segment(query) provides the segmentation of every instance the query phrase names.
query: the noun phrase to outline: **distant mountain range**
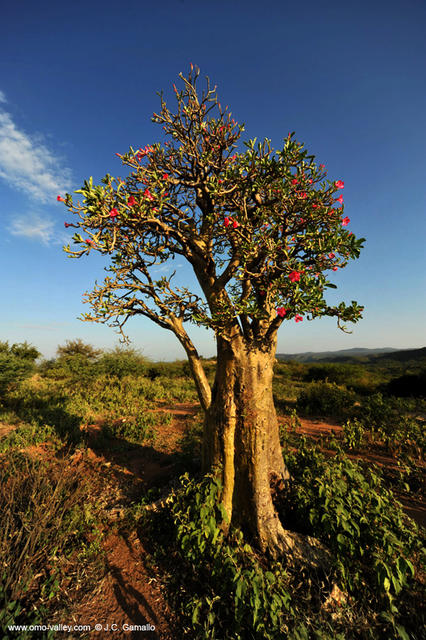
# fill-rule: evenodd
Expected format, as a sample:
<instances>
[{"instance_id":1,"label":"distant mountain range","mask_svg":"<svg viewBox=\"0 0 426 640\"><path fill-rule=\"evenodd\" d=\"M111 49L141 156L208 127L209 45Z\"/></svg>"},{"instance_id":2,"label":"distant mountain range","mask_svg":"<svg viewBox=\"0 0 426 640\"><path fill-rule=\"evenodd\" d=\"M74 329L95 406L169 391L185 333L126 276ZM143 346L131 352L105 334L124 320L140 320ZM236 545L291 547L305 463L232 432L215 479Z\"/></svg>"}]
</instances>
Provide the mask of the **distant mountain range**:
<instances>
[{"instance_id":1,"label":"distant mountain range","mask_svg":"<svg viewBox=\"0 0 426 640\"><path fill-rule=\"evenodd\" d=\"M418 349L401 350L388 347L390 348L383 348L372 349L364 348L355 348L335 351L313 352L307 352L295 354L276 354L277 360L304 362L376 362L386 360L394 360L401 361L426 359L426 347Z\"/></svg>"}]
</instances>

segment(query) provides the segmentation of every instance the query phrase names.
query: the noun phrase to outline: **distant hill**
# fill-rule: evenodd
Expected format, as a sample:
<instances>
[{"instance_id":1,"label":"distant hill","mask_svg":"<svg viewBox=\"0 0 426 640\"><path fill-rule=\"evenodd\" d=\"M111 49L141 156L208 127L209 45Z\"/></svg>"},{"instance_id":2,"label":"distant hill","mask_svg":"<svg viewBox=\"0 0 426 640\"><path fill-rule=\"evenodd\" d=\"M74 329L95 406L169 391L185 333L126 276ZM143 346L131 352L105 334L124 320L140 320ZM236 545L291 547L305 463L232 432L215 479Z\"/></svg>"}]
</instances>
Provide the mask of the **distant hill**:
<instances>
[{"instance_id":1,"label":"distant hill","mask_svg":"<svg viewBox=\"0 0 426 640\"><path fill-rule=\"evenodd\" d=\"M377 360L382 361L388 360L399 361L406 362L404 361L421 360L426 359L426 347L412 350L399 350L390 354L376 355Z\"/></svg>"},{"instance_id":2,"label":"distant hill","mask_svg":"<svg viewBox=\"0 0 426 640\"><path fill-rule=\"evenodd\" d=\"M343 362L366 363L379 363L385 365L387 361L394 361L403 362L411 360L419 360L426 359L426 347L418 349L402 350L391 348L379 348L375 349L361 348L355 348L335 351L313 352L307 352L295 354L276 354L277 360L304 362Z\"/></svg>"}]
</instances>

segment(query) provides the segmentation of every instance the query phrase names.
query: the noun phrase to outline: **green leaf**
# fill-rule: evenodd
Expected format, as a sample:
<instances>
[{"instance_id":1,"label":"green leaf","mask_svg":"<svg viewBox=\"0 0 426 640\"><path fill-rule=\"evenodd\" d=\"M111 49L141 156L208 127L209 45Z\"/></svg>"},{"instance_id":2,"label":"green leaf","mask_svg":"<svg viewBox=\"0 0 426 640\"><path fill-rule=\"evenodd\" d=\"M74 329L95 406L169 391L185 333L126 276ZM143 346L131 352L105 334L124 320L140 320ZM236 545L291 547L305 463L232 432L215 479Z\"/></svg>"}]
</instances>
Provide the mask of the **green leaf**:
<instances>
[{"instance_id":1,"label":"green leaf","mask_svg":"<svg viewBox=\"0 0 426 640\"><path fill-rule=\"evenodd\" d=\"M396 623L395 628L399 636L402 640L410 640L409 636L406 631L404 627L401 625L397 624Z\"/></svg>"}]
</instances>

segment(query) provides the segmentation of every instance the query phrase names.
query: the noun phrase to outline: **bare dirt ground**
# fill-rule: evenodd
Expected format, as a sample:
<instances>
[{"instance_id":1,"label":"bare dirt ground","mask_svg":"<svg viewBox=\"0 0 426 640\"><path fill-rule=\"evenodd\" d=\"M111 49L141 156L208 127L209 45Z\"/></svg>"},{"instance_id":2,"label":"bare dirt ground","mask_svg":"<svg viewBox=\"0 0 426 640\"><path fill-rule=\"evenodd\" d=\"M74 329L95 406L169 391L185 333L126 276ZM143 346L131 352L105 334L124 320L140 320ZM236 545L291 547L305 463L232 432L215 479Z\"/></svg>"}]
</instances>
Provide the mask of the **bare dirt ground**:
<instances>
[{"instance_id":1,"label":"bare dirt ground","mask_svg":"<svg viewBox=\"0 0 426 640\"><path fill-rule=\"evenodd\" d=\"M172 405L158 403L154 411L172 413L172 423L157 426L158 436L153 446L136 446L132 450L121 451L113 448L108 451L96 444L101 430L99 423L82 427L90 436L90 447L85 455L77 450L71 457L70 464L77 465L84 464L91 479L101 473L107 477L107 494L104 498L105 507L110 517L110 524L106 529L103 542L106 560L106 573L93 592L85 595L74 608L71 615L74 624L106 625L117 624L116 631L91 631L90 636L74 635L75 638L87 637L101 639L106 637L121 638L149 638L163 640L178 640L182 634L161 590L161 585L152 565L148 565L142 536L133 531L127 538L118 534L117 523L124 512L124 507L141 494L143 489L156 486L165 486L174 475L175 462L174 455L179 448L179 441L201 407L198 403L176 403ZM302 418L295 432L317 439L334 433L338 437L342 427L332 420ZM420 499L404 497L402 501L405 511L421 525L426 527L426 506ZM348 456L354 459L361 458L389 468L396 465L391 457L367 450ZM123 624L132 625L153 625L156 631L122 631ZM29 448L33 455L49 455L44 444ZM0 425L0 437L15 427L10 425ZM288 419L278 416L279 424L286 424ZM332 451L323 450L325 454L335 455Z\"/></svg>"}]
</instances>

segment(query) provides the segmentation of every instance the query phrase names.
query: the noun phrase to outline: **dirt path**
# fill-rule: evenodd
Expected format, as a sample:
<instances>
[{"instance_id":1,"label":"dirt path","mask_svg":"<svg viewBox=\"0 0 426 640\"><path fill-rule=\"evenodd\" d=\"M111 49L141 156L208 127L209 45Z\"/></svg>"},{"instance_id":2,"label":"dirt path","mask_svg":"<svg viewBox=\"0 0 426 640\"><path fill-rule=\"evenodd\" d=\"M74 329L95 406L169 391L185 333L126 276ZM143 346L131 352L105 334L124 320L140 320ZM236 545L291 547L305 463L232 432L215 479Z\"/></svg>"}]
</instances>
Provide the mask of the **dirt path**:
<instances>
[{"instance_id":1,"label":"dirt path","mask_svg":"<svg viewBox=\"0 0 426 640\"><path fill-rule=\"evenodd\" d=\"M106 637L123 638L166 640L175 640L180 636L176 631L176 625L170 622L174 618L161 592L159 585L152 573L145 565L146 552L134 531L129 538L125 539L121 536L114 534L109 535L104 542L107 560L107 574L95 592L86 597L72 614L73 624L89 624L93 630L96 625L102 625L102 630L90 632L90 638L101 640ZM155 630L142 630L149 625ZM110 632L105 631L108 624Z\"/></svg>"},{"instance_id":2,"label":"dirt path","mask_svg":"<svg viewBox=\"0 0 426 640\"><path fill-rule=\"evenodd\" d=\"M94 592L86 597L72 613L73 624L90 624L93 630L96 624L116 626L113 633L104 630L91 632L88 637L101 640L109 633L115 638L129 638L130 632L123 629L124 624L137 629L131 631L131 638L149 638L161 640L177 640L180 636L173 614L166 602L153 572L146 565L146 552L135 531L127 538L112 532L103 540L103 548L106 554L106 575ZM124 452L96 451L96 440L100 430L97 425L90 425L85 429L93 438L93 449L89 449L89 456L98 465L108 465L108 471L118 485L116 493L111 489L111 496L115 495L107 508L114 524L115 516L119 518L127 499L151 486L160 486L174 476L172 454L176 452L179 440L184 434L190 420L198 411L200 403L177 403L173 405L161 404L153 412L169 412L173 415L172 423L157 426L158 435L154 446L140 447ZM136 630L149 624L155 627L155 631ZM123 482L130 489L130 493L122 490Z\"/></svg>"}]
</instances>

